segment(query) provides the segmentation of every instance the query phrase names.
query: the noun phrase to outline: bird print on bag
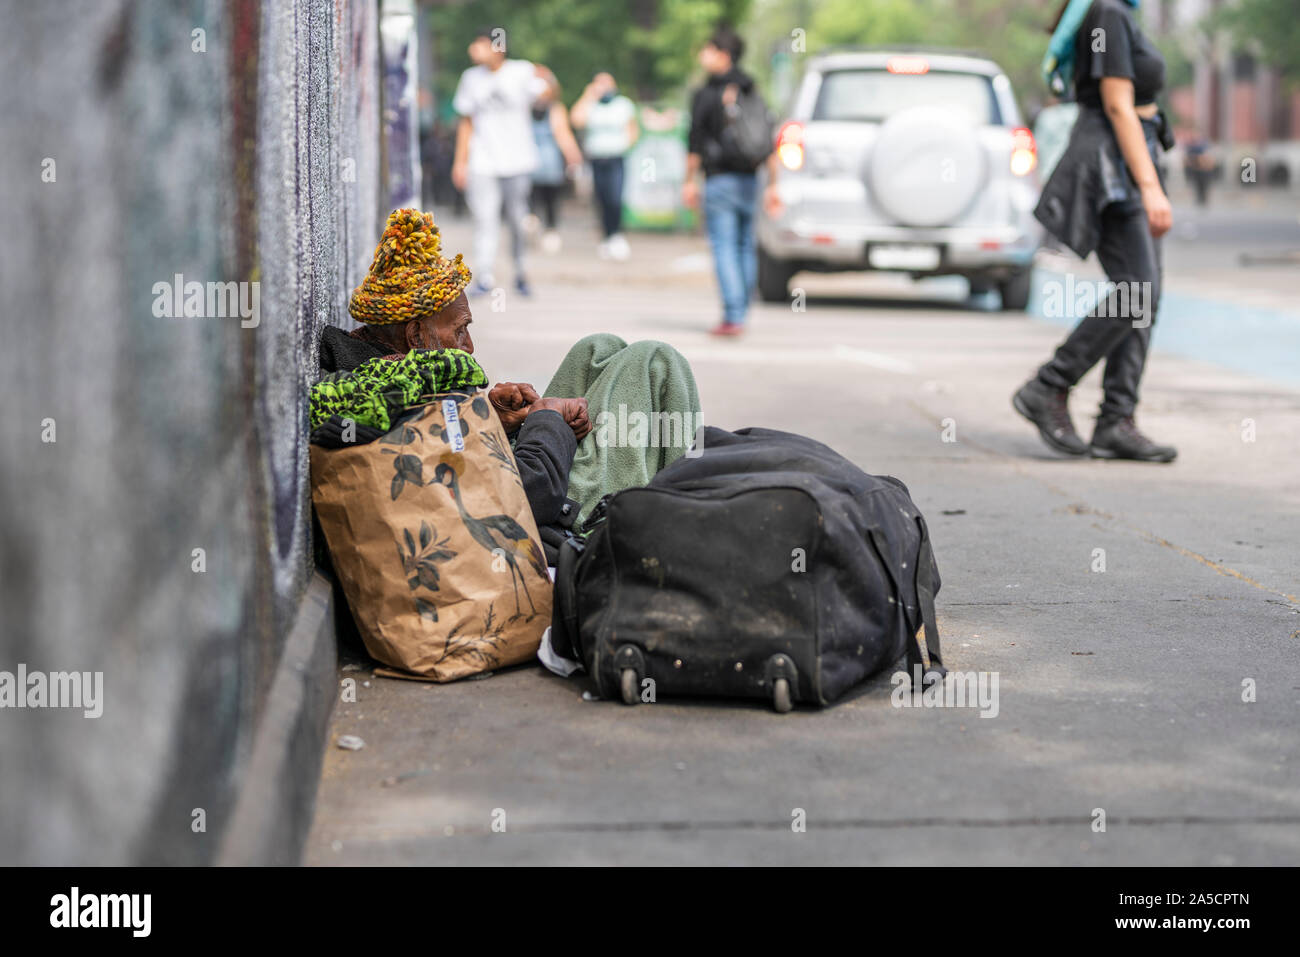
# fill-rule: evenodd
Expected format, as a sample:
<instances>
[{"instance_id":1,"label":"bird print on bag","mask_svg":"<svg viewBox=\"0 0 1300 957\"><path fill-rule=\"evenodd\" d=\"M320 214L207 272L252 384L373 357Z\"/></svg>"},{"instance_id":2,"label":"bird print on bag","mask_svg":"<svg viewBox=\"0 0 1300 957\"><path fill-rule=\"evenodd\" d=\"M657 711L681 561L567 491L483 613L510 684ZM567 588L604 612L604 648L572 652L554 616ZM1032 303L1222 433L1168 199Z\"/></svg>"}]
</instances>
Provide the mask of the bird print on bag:
<instances>
[{"instance_id":1,"label":"bird print on bag","mask_svg":"<svg viewBox=\"0 0 1300 957\"><path fill-rule=\"evenodd\" d=\"M518 589L521 584L533 615L538 613L527 586L527 582L518 562L522 559L540 576L549 577L544 555L525 528L510 516L504 514L476 517L468 513L462 500L458 476L450 465L443 463L436 466L433 483L447 487L458 509L462 521L474 540L494 555L500 554L510 569L516 605L516 617L522 615Z\"/></svg>"}]
</instances>

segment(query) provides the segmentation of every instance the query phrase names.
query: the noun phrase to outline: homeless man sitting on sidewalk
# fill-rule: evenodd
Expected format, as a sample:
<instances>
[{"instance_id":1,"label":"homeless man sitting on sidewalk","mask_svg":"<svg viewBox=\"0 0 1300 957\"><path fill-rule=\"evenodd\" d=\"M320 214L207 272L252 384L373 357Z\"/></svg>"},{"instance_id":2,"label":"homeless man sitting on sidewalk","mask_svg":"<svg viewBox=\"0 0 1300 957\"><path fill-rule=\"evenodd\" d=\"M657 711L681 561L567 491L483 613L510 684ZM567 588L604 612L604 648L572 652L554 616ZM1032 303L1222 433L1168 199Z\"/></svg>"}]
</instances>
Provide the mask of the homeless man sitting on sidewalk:
<instances>
[{"instance_id":1,"label":"homeless man sitting on sidewalk","mask_svg":"<svg viewBox=\"0 0 1300 957\"><path fill-rule=\"evenodd\" d=\"M597 333L580 339L569 351L542 396L527 383L501 382L487 393L511 439L522 483L551 565L567 530L589 514L603 495L645 483L687 450L700 421L698 393L689 363L665 342L641 341L629 345L613 334ZM464 291L472 276L459 253L452 261L440 255L441 237L431 215L410 208L393 211L366 277L350 298L349 313L364 325L350 333L327 325L320 343L321 372L327 375L352 371L372 358L400 359L412 350L459 350L473 354L471 309ZM635 411L645 415L649 423L681 422L680 441L625 441L626 429L610 430L605 422L625 422ZM598 429L589 439L594 419Z\"/></svg>"}]
</instances>

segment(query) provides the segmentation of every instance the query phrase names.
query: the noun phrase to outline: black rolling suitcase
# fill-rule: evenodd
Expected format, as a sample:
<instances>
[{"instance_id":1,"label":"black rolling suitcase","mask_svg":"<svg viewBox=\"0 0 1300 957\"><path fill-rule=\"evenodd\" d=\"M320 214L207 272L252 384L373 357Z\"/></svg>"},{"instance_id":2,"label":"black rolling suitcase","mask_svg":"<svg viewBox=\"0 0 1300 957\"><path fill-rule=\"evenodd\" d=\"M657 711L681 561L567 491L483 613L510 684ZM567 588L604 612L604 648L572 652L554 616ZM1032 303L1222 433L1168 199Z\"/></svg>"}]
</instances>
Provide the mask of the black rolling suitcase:
<instances>
[{"instance_id":1,"label":"black rolling suitcase","mask_svg":"<svg viewBox=\"0 0 1300 957\"><path fill-rule=\"evenodd\" d=\"M624 490L601 501L585 539L564 543L557 568L553 647L583 661L603 697L621 696L629 705L662 694L769 698L780 712L797 703L827 705L866 678L906 655L909 674L924 673L928 682L943 673L933 604L939 581L925 523L899 479L866 474L825 445L798 435L757 428L734 432L705 429L702 455L681 459L659 473L647 487ZM930 663L926 670L916 634L923 627Z\"/></svg>"}]
</instances>

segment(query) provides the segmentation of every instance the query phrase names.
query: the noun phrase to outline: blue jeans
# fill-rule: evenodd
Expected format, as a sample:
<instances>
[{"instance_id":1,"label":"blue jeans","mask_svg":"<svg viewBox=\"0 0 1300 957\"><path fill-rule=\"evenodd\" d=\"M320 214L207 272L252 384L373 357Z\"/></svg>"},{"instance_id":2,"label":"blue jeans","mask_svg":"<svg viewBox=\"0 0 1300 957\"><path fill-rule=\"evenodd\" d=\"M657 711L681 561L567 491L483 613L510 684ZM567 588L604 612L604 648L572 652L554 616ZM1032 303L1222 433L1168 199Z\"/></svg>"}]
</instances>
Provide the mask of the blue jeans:
<instances>
[{"instance_id":1,"label":"blue jeans","mask_svg":"<svg viewBox=\"0 0 1300 957\"><path fill-rule=\"evenodd\" d=\"M703 208L706 229L712 249L718 283L724 307L724 322L743 324L757 276L754 221L757 192L757 180L755 174L719 173L706 177Z\"/></svg>"},{"instance_id":2,"label":"blue jeans","mask_svg":"<svg viewBox=\"0 0 1300 957\"><path fill-rule=\"evenodd\" d=\"M592 170L594 190L598 203L604 239L607 239L621 231L624 178L624 157L610 157L608 158L594 158L590 160Z\"/></svg>"}]
</instances>

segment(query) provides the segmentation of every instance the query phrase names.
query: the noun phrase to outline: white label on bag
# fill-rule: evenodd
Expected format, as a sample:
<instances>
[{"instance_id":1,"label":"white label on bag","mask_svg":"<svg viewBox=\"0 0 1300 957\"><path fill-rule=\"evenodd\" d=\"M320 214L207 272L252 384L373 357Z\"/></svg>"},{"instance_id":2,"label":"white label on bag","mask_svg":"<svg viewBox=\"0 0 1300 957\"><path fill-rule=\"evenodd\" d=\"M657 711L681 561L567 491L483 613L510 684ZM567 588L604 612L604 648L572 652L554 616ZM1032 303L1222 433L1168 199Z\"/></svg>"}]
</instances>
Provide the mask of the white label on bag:
<instances>
[{"instance_id":1,"label":"white label on bag","mask_svg":"<svg viewBox=\"0 0 1300 957\"><path fill-rule=\"evenodd\" d=\"M465 447L464 438L461 431L457 404L454 399L446 399L442 402L445 424L453 452L463 452Z\"/></svg>"}]
</instances>

